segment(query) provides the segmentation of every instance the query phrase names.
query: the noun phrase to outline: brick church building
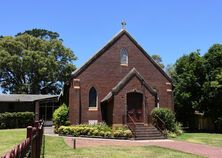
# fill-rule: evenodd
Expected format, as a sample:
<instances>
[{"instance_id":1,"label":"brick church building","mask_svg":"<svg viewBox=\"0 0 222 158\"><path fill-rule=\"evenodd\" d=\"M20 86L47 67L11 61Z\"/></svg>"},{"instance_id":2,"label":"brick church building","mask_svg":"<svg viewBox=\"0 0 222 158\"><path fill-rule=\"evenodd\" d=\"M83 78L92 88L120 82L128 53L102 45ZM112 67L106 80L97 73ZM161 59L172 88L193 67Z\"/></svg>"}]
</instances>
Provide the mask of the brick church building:
<instances>
[{"instance_id":1,"label":"brick church building","mask_svg":"<svg viewBox=\"0 0 222 158\"><path fill-rule=\"evenodd\" d=\"M145 126L150 124L152 120L150 114L155 107L162 107L172 109L174 108L172 94L172 88L171 79L151 57L146 52L126 30L122 29L119 33L112 38L109 42L90 59L81 67L74 72L67 86L68 92L68 102L70 110L69 114L70 120L72 124L88 123L105 122L110 125L120 125L127 124L130 122L139 123L145 125Z\"/></svg>"}]
</instances>

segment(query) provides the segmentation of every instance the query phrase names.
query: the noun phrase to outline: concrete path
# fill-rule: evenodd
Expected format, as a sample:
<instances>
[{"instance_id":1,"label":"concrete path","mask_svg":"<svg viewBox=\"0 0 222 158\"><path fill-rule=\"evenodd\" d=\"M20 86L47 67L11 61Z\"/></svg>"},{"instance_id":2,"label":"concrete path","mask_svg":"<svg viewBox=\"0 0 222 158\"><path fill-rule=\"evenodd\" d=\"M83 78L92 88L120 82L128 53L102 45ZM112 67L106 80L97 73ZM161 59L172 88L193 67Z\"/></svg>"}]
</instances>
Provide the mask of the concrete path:
<instances>
[{"instance_id":1,"label":"concrete path","mask_svg":"<svg viewBox=\"0 0 222 158\"><path fill-rule=\"evenodd\" d=\"M53 135L54 133L54 127L52 126L48 126L44 127L44 134L49 135Z\"/></svg>"},{"instance_id":2,"label":"concrete path","mask_svg":"<svg viewBox=\"0 0 222 158\"><path fill-rule=\"evenodd\" d=\"M130 140L119 140L107 139L87 138L76 137L76 147L79 148L88 147L107 146L143 146L152 145L167 148L194 154L199 155L210 158L222 158L222 148L209 146L210 145L205 145L181 141L171 140L144 140L140 141ZM64 137L66 143L71 147L73 147L73 137Z\"/></svg>"}]
</instances>

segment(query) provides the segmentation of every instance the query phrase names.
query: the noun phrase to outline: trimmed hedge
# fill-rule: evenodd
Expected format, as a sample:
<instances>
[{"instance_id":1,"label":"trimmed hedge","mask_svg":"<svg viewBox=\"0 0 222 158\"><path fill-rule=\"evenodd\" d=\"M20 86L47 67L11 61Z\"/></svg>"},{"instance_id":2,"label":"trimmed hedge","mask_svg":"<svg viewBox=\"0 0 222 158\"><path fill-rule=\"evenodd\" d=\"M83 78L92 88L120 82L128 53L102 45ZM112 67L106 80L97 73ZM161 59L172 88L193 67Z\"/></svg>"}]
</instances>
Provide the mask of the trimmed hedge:
<instances>
[{"instance_id":1,"label":"trimmed hedge","mask_svg":"<svg viewBox=\"0 0 222 158\"><path fill-rule=\"evenodd\" d=\"M23 128L33 124L34 120L34 116L35 116L33 112L16 112L8 113L10 112L6 112L4 113L0 113L0 129L4 129L17 128Z\"/></svg>"},{"instance_id":2,"label":"trimmed hedge","mask_svg":"<svg viewBox=\"0 0 222 158\"><path fill-rule=\"evenodd\" d=\"M94 137L97 136L107 138L115 137L116 138L124 137L125 138L131 138L132 136L132 132L127 128L119 128L113 129L111 128L107 125L103 123L100 123L91 125L87 124L83 124L74 126L62 126L58 129L58 133L61 135L65 135L80 136L90 136Z\"/></svg>"}]
</instances>

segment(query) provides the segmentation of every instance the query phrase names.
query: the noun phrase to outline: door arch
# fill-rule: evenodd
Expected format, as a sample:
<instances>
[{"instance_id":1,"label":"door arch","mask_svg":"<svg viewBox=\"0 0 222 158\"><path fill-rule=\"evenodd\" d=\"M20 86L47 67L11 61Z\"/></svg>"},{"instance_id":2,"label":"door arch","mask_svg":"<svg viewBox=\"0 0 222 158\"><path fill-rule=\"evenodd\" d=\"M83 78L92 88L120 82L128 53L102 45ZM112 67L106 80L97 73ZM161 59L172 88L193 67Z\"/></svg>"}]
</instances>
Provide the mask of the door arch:
<instances>
[{"instance_id":1,"label":"door arch","mask_svg":"<svg viewBox=\"0 0 222 158\"><path fill-rule=\"evenodd\" d=\"M131 92L127 93L127 111L128 117L130 116L133 120L135 122L141 122L145 121L143 119L143 94L138 92Z\"/></svg>"}]
</instances>

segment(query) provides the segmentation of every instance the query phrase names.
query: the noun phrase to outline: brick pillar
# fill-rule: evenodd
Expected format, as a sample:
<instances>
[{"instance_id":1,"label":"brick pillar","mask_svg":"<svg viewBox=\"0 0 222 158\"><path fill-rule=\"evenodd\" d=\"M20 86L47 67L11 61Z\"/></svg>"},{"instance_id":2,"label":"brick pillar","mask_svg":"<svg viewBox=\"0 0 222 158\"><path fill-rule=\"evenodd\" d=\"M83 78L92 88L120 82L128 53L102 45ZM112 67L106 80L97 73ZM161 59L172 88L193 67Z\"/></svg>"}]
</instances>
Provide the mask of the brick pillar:
<instances>
[{"instance_id":1,"label":"brick pillar","mask_svg":"<svg viewBox=\"0 0 222 158\"><path fill-rule=\"evenodd\" d=\"M69 105L70 109L69 116L71 124L80 124L81 122L81 107L80 103L81 105L80 94L80 80L78 79L73 79L73 80L70 87L69 92Z\"/></svg>"}]
</instances>

